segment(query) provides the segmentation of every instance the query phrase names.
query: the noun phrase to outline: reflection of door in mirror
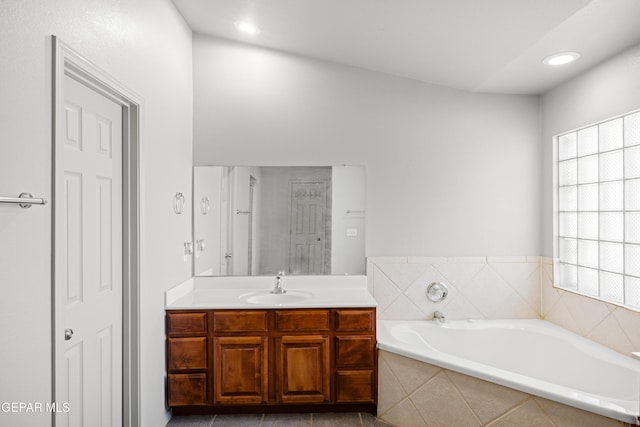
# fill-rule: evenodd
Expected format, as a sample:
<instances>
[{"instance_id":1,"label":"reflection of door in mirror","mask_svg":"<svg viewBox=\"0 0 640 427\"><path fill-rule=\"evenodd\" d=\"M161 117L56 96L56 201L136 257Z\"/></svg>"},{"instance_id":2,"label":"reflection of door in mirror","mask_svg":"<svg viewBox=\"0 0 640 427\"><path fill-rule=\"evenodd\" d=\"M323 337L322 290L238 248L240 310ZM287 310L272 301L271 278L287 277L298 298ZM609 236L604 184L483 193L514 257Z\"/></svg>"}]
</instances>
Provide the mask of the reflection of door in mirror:
<instances>
[{"instance_id":1,"label":"reflection of door in mirror","mask_svg":"<svg viewBox=\"0 0 640 427\"><path fill-rule=\"evenodd\" d=\"M255 202L259 190L256 185L260 178L260 168L254 167L233 167L231 191L233 208L230 216L232 223L229 229L232 234L230 238L231 270L227 274L240 275L250 275L255 274L257 263L255 262L259 257L257 241L258 237L255 232L254 223L258 217L258 206Z\"/></svg>"},{"instance_id":2,"label":"reflection of door in mirror","mask_svg":"<svg viewBox=\"0 0 640 427\"><path fill-rule=\"evenodd\" d=\"M215 226L218 224L216 235L217 235L220 248L214 267L218 267L221 275L233 275L231 259L232 257L230 240L231 242L232 227L230 227L230 221L232 206L230 202L232 189L231 186L232 181L231 174L233 167L214 167L221 170L221 177L220 184L217 190L220 196L219 215L216 222L214 219L209 226Z\"/></svg>"},{"instance_id":3,"label":"reflection of door in mirror","mask_svg":"<svg viewBox=\"0 0 640 427\"><path fill-rule=\"evenodd\" d=\"M254 227L257 215L257 204L255 203L257 194L257 179L251 174L249 182L249 207L248 238L248 271L250 275L256 275L256 264L254 260L258 260L256 252L258 246L253 243L256 238L256 227Z\"/></svg>"},{"instance_id":4,"label":"reflection of door in mirror","mask_svg":"<svg viewBox=\"0 0 640 427\"><path fill-rule=\"evenodd\" d=\"M326 191L327 183L323 181L308 182L302 181L291 181L290 186L290 203L291 207L290 226L289 274L325 274L325 242L326 238L325 229L327 214L327 202Z\"/></svg>"},{"instance_id":5,"label":"reflection of door in mirror","mask_svg":"<svg viewBox=\"0 0 640 427\"><path fill-rule=\"evenodd\" d=\"M231 167L211 167L209 168L194 168L194 182L201 183L194 187L194 229L199 231L194 238L195 242L194 275L227 275L230 253L228 249L228 243L229 189L229 176Z\"/></svg>"}]
</instances>

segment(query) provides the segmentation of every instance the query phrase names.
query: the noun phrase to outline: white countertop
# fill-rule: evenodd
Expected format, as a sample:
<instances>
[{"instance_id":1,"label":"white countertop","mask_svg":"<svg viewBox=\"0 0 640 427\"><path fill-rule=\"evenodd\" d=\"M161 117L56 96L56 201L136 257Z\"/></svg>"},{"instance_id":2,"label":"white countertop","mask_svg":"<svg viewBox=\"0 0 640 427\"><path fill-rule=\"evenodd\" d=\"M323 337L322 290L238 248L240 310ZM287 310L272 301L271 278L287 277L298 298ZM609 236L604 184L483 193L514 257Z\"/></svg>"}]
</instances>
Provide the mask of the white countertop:
<instances>
[{"instance_id":1,"label":"white countertop","mask_svg":"<svg viewBox=\"0 0 640 427\"><path fill-rule=\"evenodd\" d=\"M247 294L268 294L274 287L274 277L266 276L252 276L250 277L194 277L171 289L165 293L165 306L167 310L184 309L260 309L283 308L323 308L346 307L375 307L377 304L367 288L366 276L285 276L283 282L283 289L290 291L289 296L300 292L311 296L303 301L296 301L273 304L257 304L249 302L243 297Z\"/></svg>"}]
</instances>

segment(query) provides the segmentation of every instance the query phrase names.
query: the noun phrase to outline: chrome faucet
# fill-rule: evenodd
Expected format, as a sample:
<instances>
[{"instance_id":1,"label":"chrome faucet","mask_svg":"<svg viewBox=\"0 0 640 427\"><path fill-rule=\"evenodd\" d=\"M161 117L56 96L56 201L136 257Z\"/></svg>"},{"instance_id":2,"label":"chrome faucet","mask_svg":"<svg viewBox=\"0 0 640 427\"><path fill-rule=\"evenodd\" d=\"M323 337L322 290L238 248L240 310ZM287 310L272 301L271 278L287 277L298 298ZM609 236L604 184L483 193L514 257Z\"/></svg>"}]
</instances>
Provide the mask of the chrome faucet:
<instances>
[{"instance_id":1,"label":"chrome faucet","mask_svg":"<svg viewBox=\"0 0 640 427\"><path fill-rule=\"evenodd\" d=\"M275 286L273 290L270 292L273 294L283 294L287 292L282 287L283 278L285 274L284 271L280 271L276 277L275 280Z\"/></svg>"},{"instance_id":2,"label":"chrome faucet","mask_svg":"<svg viewBox=\"0 0 640 427\"><path fill-rule=\"evenodd\" d=\"M444 323L445 321L445 317L443 313L439 311L436 311L435 310L433 319L438 323Z\"/></svg>"}]
</instances>

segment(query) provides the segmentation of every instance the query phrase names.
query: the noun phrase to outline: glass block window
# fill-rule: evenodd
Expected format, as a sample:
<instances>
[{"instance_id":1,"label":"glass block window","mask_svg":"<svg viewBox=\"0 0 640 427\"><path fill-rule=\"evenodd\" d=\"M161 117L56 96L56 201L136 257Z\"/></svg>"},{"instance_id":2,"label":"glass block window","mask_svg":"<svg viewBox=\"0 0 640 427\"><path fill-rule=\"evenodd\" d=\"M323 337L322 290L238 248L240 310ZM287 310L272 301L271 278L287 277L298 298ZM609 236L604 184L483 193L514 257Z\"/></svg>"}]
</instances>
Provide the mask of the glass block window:
<instances>
[{"instance_id":1,"label":"glass block window","mask_svg":"<svg viewBox=\"0 0 640 427\"><path fill-rule=\"evenodd\" d=\"M554 143L554 232L555 286L640 311L640 111L556 136Z\"/></svg>"}]
</instances>

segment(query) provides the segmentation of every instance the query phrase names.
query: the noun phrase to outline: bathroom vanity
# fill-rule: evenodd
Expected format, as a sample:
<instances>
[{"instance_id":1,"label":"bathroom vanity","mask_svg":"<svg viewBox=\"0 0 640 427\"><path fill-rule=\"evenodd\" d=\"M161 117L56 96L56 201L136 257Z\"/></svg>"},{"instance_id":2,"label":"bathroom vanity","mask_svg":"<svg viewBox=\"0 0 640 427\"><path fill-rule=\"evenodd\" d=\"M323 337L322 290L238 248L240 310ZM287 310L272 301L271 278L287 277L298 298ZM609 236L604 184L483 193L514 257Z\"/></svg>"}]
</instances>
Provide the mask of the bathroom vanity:
<instances>
[{"instance_id":1,"label":"bathroom vanity","mask_svg":"<svg viewBox=\"0 0 640 427\"><path fill-rule=\"evenodd\" d=\"M367 291L365 279L352 277L333 283L325 277L308 281L288 277L284 285L287 292L279 296L271 293L271 281L251 278L195 278L181 290L167 295L166 327L167 401L176 414L247 412L365 411L375 413L377 400L376 303Z\"/></svg>"}]
</instances>

